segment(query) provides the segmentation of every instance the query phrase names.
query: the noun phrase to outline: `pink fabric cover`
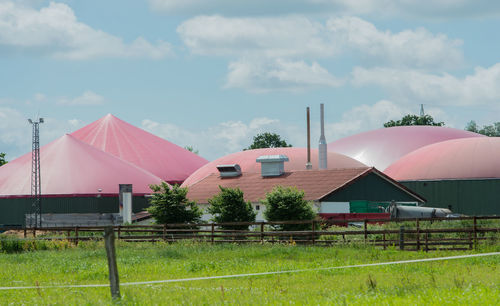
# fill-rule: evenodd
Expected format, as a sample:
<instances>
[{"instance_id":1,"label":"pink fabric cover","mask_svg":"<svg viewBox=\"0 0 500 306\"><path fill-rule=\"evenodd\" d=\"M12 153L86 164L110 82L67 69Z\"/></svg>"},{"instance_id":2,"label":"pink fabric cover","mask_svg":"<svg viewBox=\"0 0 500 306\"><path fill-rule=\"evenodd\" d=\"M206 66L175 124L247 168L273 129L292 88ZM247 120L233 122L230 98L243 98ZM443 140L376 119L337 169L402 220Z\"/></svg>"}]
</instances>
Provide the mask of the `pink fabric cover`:
<instances>
[{"instance_id":1,"label":"pink fabric cover","mask_svg":"<svg viewBox=\"0 0 500 306\"><path fill-rule=\"evenodd\" d=\"M458 179L481 178L500 178L500 159L498 158L500 150L500 137L473 137L446 141L426 146L408 154L387 168L384 173L399 181L406 180Z\"/></svg>"},{"instance_id":2,"label":"pink fabric cover","mask_svg":"<svg viewBox=\"0 0 500 306\"><path fill-rule=\"evenodd\" d=\"M101 195L118 194L119 190L118 184L133 184L133 194L151 194L149 184L157 184L161 182L160 178L134 165L95 148L69 135L66 135L44 146L40 150L41 176L41 191L43 196L56 195L62 196L81 195L99 195L98 189L102 189ZM0 197L31 195L31 152L0 167Z\"/></svg>"},{"instance_id":3,"label":"pink fabric cover","mask_svg":"<svg viewBox=\"0 0 500 306\"><path fill-rule=\"evenodd\" d=\"M373 166L382 171L403 156L415 150L427 145L439 142L453 139L475 137L485 137L479 134L462 130L452 128L429 126L401 126L397 127L384 128L361 133L334 141L328 144L328 150L346 155L355 159L369 166Z\"/></svg>"},{"instance_id":4,"label":"pink fabric cover","mask_svg":"<svg viewBox=\"0 0 500 306\"><path fill-rule=\"evenodd\" d=\"M112 115L110 114L72 133L71 135L97 148L129 162L152 173L170 183L180 183L195 171L208 162L207 160L183 148L123 121Z\"/></svg>"},{"instance_id":5,"label":"pink fabric cover","mask_svg":"<svg viewBox=\"0 0 500 306\"><path fill-rule=\"evenodd\" d=\"M284 163L285 167L285 171L298 170L305 170L305 166L307 161L307 148L298 148L290 147L288 148L267 148L243 151L227 155L211 162L202 167L191 175L188 179L186 179L182 186L189 186L195 183L213 173L218 173L216 166L224 164L239 164L241 168L242 172L261 172L261 164L256 162L257 157L264 155L275 155L282 154L288 157L289 161ZM328 169L345 168L351 168L366 167L364 164L344 155L332 152L328 152ZM318 149L311 149L311 161L314 169L318 169Z\"/></svg>"}]
</instances>

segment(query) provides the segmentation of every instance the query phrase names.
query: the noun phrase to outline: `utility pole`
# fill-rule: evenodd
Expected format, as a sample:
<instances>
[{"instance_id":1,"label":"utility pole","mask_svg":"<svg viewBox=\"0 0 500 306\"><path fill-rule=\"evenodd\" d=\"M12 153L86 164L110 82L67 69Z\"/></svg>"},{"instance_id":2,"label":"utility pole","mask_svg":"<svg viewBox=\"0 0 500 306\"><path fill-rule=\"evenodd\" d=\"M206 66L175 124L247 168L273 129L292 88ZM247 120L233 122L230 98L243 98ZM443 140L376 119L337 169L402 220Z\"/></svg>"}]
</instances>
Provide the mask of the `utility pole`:
<instances>
[{"instance_id":1,"label":"utility pole","mask_svg":"<svg viewBox=\"0 0 500 306\"><path fill-rule=\"evenodd\" d=\"M32 126L32 160L31 183L31 193L32 205L31 210L32 214L30 220L30 226L35 228L42 226L42 222L41 215L42 217L41 197L41 187L40 164L40 152L39 129L39 124L44 122L44 118L40 118L36 121L31 120L33 119L28 119L28 121Z\"/></svg>"}]
</instances>

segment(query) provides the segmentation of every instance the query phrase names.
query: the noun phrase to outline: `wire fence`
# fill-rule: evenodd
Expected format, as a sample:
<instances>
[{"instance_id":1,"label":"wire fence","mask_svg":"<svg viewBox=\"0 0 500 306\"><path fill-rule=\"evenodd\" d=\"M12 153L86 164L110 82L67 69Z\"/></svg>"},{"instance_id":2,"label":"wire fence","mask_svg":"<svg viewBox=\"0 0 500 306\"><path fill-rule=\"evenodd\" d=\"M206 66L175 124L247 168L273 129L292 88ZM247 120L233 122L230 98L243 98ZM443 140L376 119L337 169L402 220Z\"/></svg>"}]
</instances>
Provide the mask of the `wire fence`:
<instances>
[{"instance_id":1,"label":"wire fence","mask_svg":"<svg viewBox=\"0 0 500 306\"><path fill-rule=\"evenodd\" d=\"M421 250L428 251L444 249L451 250L460 250L473 249L480 245L500 243L500 216L479 216L477 217L398 219L394 220L380 219L283 221L277 222L243 222L221 223L147 225L126 225L114 226L115 235L118 240L130 242L174 242L184 240L198 241L215 244L220 243L287 243L329 246L331 245L368 244L385 249L390 248L398 248L402 250ZM103 239L105 226L77 226L72 227L14 228L2 227L0 231L9 231L17 233L20 239L53 240L67 240L77 244L82 241Z\"/></svg>"}]
</instances>

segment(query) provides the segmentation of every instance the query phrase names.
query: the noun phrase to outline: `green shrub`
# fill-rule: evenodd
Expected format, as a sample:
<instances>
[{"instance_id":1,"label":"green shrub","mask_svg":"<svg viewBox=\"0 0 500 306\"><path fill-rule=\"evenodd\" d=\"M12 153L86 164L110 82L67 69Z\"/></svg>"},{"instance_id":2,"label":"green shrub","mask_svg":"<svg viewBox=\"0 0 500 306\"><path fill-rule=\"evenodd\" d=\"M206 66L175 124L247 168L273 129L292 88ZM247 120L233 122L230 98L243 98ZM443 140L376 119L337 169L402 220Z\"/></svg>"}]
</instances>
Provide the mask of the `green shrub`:
<instances>
[{"instance_id":1,"label":"green shrub","mask_svg":"<svg viewBox=\"0 0 500 306\"><path fill-rule=\"evenodd\" d=\"M163 182L159 185L150 185L150 187L154 192L149 201L151 205L147 210L151 214L158 224L187 223L197 223L201 221L202 212L194 201L188 200L186 196L188 191L188 188L182 188L177 185L170 187L167 183Z\"/></svg>"},{"instance_id":2,"label":"green shrub","mask_svg":"<svg viewBox=\"0 0 500 306\"><path fill-rule=\"evenodd\" d=\"M254 222L256 215L250 202L245 202L244 199L243 192L238 188L235 189L231 188L226 188L219 186L220 192L212 198L208 200L209 205L208 212L213 215L212 220L217 223L236 222ZM224 229L248 230L248 225L225 225L220 227Z\"/></svg>"},{"instance_id":3,"label":"green shrub","mask_svg":"<svg viewBox=\"0 0 500 306\"><path fill-rule=\"evenodd\" d=\"M312 207L312 204L304 199L304 192L294 187L289 187L275 186L272 191L266 194L266 198L260 201L262 204L266 206L266 210L264 214L267 220L272 221L310 220L312 220L317 216ZM311 230L311 224L286 224L284 225L276 226L275 229L284 231Z\"/></svg>"}]
</instances>

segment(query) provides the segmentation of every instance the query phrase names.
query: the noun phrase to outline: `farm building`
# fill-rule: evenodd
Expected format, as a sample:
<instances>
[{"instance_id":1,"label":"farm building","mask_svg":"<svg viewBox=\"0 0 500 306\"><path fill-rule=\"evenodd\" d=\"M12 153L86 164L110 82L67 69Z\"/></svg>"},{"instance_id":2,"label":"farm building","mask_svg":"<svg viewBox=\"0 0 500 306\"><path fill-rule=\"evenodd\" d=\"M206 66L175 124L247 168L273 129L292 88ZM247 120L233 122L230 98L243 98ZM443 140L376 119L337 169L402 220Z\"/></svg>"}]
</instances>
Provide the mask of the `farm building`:
<instances>
[{"instance_id":1,"label":"farm building","mask_svg":"<svg viewBox=\"0 0 500 306\"><path fill-rule=\"evenodd\" d=\"M234 172L222 171L218 173L213 173L189 185L188 199L195 200L205 211L208 206L208 200L221 191L218 186L234 188L238 187L242 190L246 201L250 201L257 212L257 220L264 220L264 213L265 209L259 201L276 186L290 186L295 187L305 192L305 199L313 202L318 213L325 215L340 213L380 213L379 206L386 206L392 201L403 203L423 203L425 199L401 185L384 174L374 168L366 166L320 170L285 170L283 163L289 159L283 155L262 156L257 159L262 165L261 172L238 172L240 167L233 165ZM226 165L218 168L226 170L232 165ZM211 215L205 214L203 219L209 219Z\"/></svg>"},{"instance_id":2,"label":"farm building","mask_svg":"<svg viewBox=\"0 0 500 306\"><path fill-rule=\"evenodd\" d=\"M182 186L189 186L211 174L218 174L217 165L230 164L237 164L241 167L241 171L246 172L260 173L261 169L260 165L256 160L259 156L268 155L277 155L282 154L289 157L289 162L285 163L284 167L285 171L300 170L304 170L307 162L307 148L302 148L287 147L283 148L269 148L249 150L239 152L227 155L206 164L196 171L186 179ZM338 153L328 152L329 169L340 168L348 168L365 167L366 165L354 159ZM318 149L311 149L311 161L314 169L318 169Z\"/></svg>"},{"instance_id":3,"label":"farm building","mask_svg":"<svg viewBox=\"0 0 500 306\"><path fill-rule=\"evenodd\" d=\"M118 213L118 184L133 184L134 200L134 209L139 212L148 204L144 196L150 193L149 184L158 184L161 179L147 171L91 146L70 135L66 135L40 148L40 153L42 169L41 183L42 197L42 211L46 220L57 214L95 214L92 219L107 218L113 218L112 214ZM9 225L25 225L25 215L31 213L31 152L8 163L0 168L0 224ZM92 215L82 215L81 218L88 218Z\"/></svg>"},{"instance_id":4,"label":"farm building","mask_svg":"<svg viewBox=\"0 0 500 306\"><path fill-rule=\"evenodd\" d=\"M41 168L42 217L46 225L63 223L88 224L115 221L119 210L119 184L132 184L134 213L142 210L149 205L145 195L152 193L148 185L165 181L173 183L182 183L192 172L208 162L199 156L165 140L133 126L111 115L108 115L68 135L64 136L40 148ZM25 225L26 214L32 214L31 183L31 152L0 167L0 225Z\"/></svg>"},{"instance_id":5,"label":"farm building","mask_svg":"<svg viewBox=\"0 0 500 306\"><path fill-rule=\"evenodd\" d=\"M500 214L500 160L497 155L500 150L500 137L475 137L450 140L423 147L408 154L397 161L387 168L385 173L423 196L427 199L427 206L450 208L455 212L472 215Z\"/></svg>"},{"instance_id":6,"label":"farm building","mask_svg":"<svg viewBox=\"0 0 500 306\"><path fill-rule=\"evenodd\" d=\"M332 142L328 144L328 150L334 152L340 153L355 159L369 166L375 167L382 172L390 165L398 160L405 155L415 150L427 145L448 140L454 139L476 137L486 137L479 134L457 129L432 126L401 126L397 127L384 128L352 135Z\"/></svg>"},{"instance_id":7,"label":"farm building","mask_svg":"<svg viewBox=\"0 0 500 306\"><path fill-rule=\"evenodd\" d=\"M195 171L209 162L200 156L170 142L134 126L110 114L70 134L80 140L101 150L133 164L152 173L170 184L180 184Z\"/></svg>"}]
</instances>

